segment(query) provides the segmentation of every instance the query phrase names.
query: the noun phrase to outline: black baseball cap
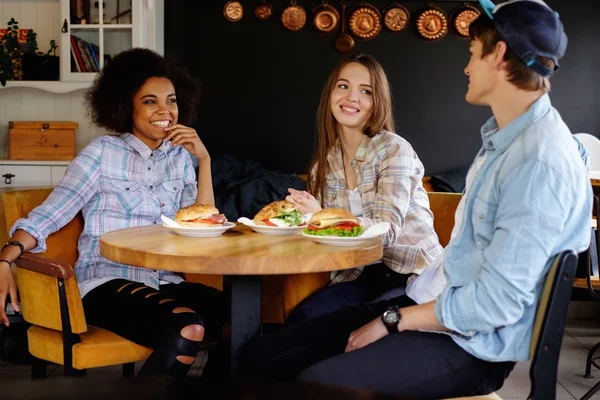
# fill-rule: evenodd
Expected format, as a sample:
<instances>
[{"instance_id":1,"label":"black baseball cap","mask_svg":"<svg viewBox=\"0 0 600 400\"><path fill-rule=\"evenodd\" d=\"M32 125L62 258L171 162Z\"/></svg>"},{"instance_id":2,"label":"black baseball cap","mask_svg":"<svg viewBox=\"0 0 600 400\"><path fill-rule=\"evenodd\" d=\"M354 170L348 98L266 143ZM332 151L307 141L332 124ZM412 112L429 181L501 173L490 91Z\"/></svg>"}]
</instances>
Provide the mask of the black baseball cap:
<instances>
[{"instance_id":1,"label":"black baseball cap","mask_svg":"<svg viewBox=\"0 0 600 400\"><path fill-rule=\"evenodd\" d=\"M559 61L564 55L566 51L568 40L558 13L554 11L542 0L513 0L497 5L488 0L478 0L487 16L483 15L479 18L491 18L500 37L517 56L530 68L539 74L545 77L551 76L560 68ZM537 60L539 56L551 59L555 65L555 70L549 69Z\"/></svg>"}]
</instances>

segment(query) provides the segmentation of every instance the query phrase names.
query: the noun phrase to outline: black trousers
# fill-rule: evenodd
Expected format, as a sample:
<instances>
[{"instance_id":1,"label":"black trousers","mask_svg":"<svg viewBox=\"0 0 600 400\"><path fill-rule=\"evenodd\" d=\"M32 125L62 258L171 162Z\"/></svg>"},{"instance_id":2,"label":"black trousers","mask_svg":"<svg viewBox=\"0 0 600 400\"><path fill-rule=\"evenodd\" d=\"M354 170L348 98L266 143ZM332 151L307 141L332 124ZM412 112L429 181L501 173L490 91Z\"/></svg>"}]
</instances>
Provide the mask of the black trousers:
<instances>
[{"instance_id":1,"label":"black trousers","mask_svg":"<svg viewBox=\"0 0 600 400\"><path fill-rule=\"evenodd\" d=\"M347 353L344 352L350 333L378 317L391 305L407 306L415 303L407 297L403 296L386 301L347 306L323 316L289 326L249 343L244 350L240 362L240 377L252 379L300 380L354 388L360 388L417 399L436 399L487 394L500 388L514 366L513 362L494 363L481 360L471 355L458 346L449 336L443 334L419 332L406 332L389 335L378 341L361 349Z\"/></svg>"},{"instance_id":2,"label":"black trousers","mask_svg":"<svg viewBox=\"0 0 600 400\"><path fill-rule=\"evenodd\" d=\"M199 325L205 328L204 340L212 341L221 339L222 326L228 314L223 294L216 289L198 283L182 282L178 284L161 285L159 291L139 283L121 279L114 279L95 288L82 298L87 323L113 332L133 342L156 350L141 370L150 374L162 374L174 376L181 376L187 373L189 366L176 362L176 356L181 355L195 357L202 343L185 339L180 332L187 325ZM181 308L190 308L193 312L179 312Z\"/></svg>"},{"instance_id":3,"label":"black trousers","mask_svg":"<svg viewBox=\"0 0 600 400\"><path fill-rule=\"evenodd\" d=\"M388 268L385 263L381 262L365 267L361 275L354 281L339 283L324 288L309 297L299 304L286 320L286 324L290 325L320 316L336 310L344 306L360 303L378 301L400 296L404 294L409 275L399 274Z\"/></svg>"}]
</instances>

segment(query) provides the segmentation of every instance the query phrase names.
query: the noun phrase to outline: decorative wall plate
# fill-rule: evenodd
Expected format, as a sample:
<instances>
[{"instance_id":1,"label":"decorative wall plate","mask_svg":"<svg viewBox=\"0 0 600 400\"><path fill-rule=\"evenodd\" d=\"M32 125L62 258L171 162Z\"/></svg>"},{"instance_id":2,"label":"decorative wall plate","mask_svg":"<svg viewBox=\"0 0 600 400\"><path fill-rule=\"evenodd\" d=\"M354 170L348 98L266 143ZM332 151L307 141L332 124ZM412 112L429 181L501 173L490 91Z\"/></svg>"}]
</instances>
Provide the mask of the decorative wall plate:
<instances>
[{"instance_id":1,"label":"decorative wall plate","mask_svg":"<svg viewBox=\"0 0 600 400\"><path fill-rule=\"evenodd\" d=\"M243 13L243 7L239 1L230 1L225 4L223 9L223 13L226 19L232 22L236 22L242 19Z\"/></svg>"},{"instance_id":2,"label":"decorative wall plate","mask_svg":"<svg viewBox=\"0 0 600 400\"><path fill-rule=\"evenodd\" d=\"M295 0L292 0L290 5L283 11L281 18L283 25L289 30L293 31L297 31L301 30L304 26L306 22L306 12L303 7L297 4Z\"/></svg>"},{"instance_id":3,"label":"decorative wall plate","mask_svg":"<svg viewBox=\"0 0 600 400\"><path fill-rule=\"evenodd\" d=\"M378 9L368 4L361 4L351 12L348 23L351 33L355 36L366 40L371 39L377 35L380 31L382 26L381 16Z\"/></svg>"},{"instance_id":4,"label":"decorative wall plate","mask_svg":"<svg viewBox=\"0 0 600 400\"><path fill-rule=\"evenodd\" d=\"M469 28L471 23L481 15L480 11L476 8L472 6L466 5L457 8L452 14L450 19L453 30L456 35L461 38L469 38Z\"/></svg>"},{"instance_id":5,"label":"decorative wall plate","mask_svg":"<svg viewBox=\"0 0 600 400\"><path fill-rule=\"evenodd\" d=\"M316 7L313 11L313 25L318 32L325 33L330 33L338 27L340 18L338 11L333 7L327 4L327 2L322 2L324 3Z\"/></svg>"},{"instance_id":6,"label":"decorative wall plate","mask_svg":"<svg viewBox=\"0 0 600 400\"><path fill-rule=\"evenodd\" d=\"M272 16L273 10L272 6L263 0L261 4L256 7L254 11L255 16L260 20L266 20L270 18Z\"/></svg>"},{"instance_id":7,"label":"decorative wall plate","mask_svg":"<svg viewBox=\"0 0 600 400\"><path fill-rule=\"evenodd\" d=\"M399 4L395 4L387 9L384 16L384 23L387 28L392 31L397 32L403 30L409 23L410 19L410 15L407 9Z\"/></svg>"},{"instance_id":8,"label":"decorative wall plate","mask_svg":"<svg viewBox=\"0 0 600 400\"><path fill-rule=\"evenodd\" d=\"M440 9L436 7L434 8L430 8L422 12L418 17L416 23L418 33L424 38L428 40L436 40L440 39L446 35L448 31L448 16Z\"/></svg>"}]
</instances>

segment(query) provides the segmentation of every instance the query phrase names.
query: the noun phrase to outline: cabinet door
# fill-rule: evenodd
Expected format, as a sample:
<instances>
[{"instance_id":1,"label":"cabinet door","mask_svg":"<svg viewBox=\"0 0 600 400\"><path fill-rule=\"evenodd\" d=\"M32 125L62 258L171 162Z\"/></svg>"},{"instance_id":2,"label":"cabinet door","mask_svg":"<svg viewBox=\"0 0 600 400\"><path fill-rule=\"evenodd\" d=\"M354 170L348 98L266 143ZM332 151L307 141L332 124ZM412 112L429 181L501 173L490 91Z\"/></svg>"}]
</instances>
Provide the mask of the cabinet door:
<instances>
[{"instance_id":1,"label":"cabinet door","mask_svg":"<svg viewBox=\"0 0 600 400\"><path fill-rule=\"evenodd\" d=\"M92 81L99 70L115 55L124 50L144 45L142 24L144 20L141 0L61 0L61 76L62 81Z\"/></svg>"},{"instance_id":2,"label":"cabinet door","mask_svg":"<svg viewBox=\"0 0 600 400\"><path fill-rule=\"evenodd\" d=\"M50 187L52 182L51 175L51 166L38 166L16 165L0 165L0 187Z\"/></svg>"},{"instance_id":3,"label":"cabinet door","mask_svg":"<svg viewBox=\"0 0 600 400\"><path fill-rule=\"evenodd\" d=\"M51 184L53 187L57 185L62 179L63 178L67 168L66 166L52 166L51 169Z\"/></svg>"}]
</instances>

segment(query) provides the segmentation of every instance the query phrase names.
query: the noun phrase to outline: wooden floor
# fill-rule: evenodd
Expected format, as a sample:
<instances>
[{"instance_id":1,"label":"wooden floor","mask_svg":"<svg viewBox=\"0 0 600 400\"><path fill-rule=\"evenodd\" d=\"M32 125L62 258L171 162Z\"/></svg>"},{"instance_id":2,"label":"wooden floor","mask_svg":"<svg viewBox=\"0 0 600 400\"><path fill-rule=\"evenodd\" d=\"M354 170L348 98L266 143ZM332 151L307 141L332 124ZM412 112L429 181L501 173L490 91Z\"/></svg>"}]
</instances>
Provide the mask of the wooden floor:
<instances>
[{"instance_id":1,"label":"wooden floor","mask_svg":"<svg viewBox=\"0 0 600 400\"><path fill-rule=\"evenodd\" d=\"M587 379L583 377L586 357L589 349L600 341L600 319L593 320L569 320L563 341L559 365L556 400L570 400L579 399L590 388L600 380L600 370L593 371L595 379ZM504 400L526 399L530 389L529 372L529 363L518 363L501 390L496 393ZM0 359L0 400L25 398L16 393L7 393L3 388L7 383L19 381L25 386L29 385L30 370L28 365L13 363ZM120 367L108 367L89 370L86 378L74 378L85 380L86 385L92 390L125 378L120 378L121 371ZM48 366L48 382L54 382L58 384L69 378L64 378L62 366ZM190 371L189 376L196 377L200 376L207 359L207 353L202 351ZM7 355L11 355L11 347L15 345L14 338L7 334ZM47 397L35 397L38 398L57 398L48 393ZM600 392L591 398L600 400ZM136 363L136 371L141 367L141 363ZM363 399L373 399L373 397L356 397ZM212 397L193 396L200 398L220 398ZM105 400L115 400L110 397ZM14 391L13 385L10 391ZM335 397L326 399L333 400Z\"/></svg>"}]
</instances>

